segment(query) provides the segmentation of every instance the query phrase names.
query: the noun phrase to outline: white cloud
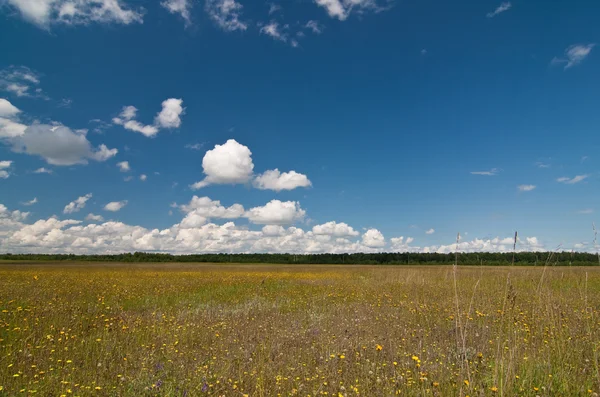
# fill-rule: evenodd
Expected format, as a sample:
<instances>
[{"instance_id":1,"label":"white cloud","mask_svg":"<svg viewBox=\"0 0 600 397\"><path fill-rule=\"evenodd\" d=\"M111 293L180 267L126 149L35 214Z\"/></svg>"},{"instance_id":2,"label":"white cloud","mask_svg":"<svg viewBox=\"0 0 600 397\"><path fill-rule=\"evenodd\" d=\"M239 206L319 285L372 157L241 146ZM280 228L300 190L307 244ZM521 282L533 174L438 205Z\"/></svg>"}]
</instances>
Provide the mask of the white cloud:
<instances>
[{"instance_id":1,"label":"white cloud","mask_svg":"<svg viewBox=\"0 0 600 397\"><path fill-rule=\"evenodd\" d=\"M165 0L159 4L165 8L172 14L180 14L184 20L187 27L191 22L190 18L191 0Z\"/></svg>"},{"instance_id":2,"label":"white cloud","mask_svg":"<svg viewBox=\"0 0 600 397\"><path fill-rule=\"evenodd\" d=\"M425 232L426 234L430 235L435 233L435 229L431 228Z\"/></svg>"},{"instance_id":3,"label":"white cloud","mask_svg":"<svg viewBox=\"0 0 600 397\"><path fill-rule=\"evenodd\" d=\"M34 199L21 203L26 206L30 206L35 204L38 203L37 197L34 198Z\"/></svg>"},{"instance_id":4,"label":"white cloud","mask_svg":"<svg viewBox=\"0 0 600 397\"><path fill-rule=\"evenodd\" d=\"M386 243L383 235L378 229L371 228L364 233L362 237L362 243L366 246L371 248L375 248L384 247Z\"/></svg>"},{"instance_id":5,"label":"white cloud","mask_svg":"<svg viewBox=\"0 0 600 397\"><path fill-rule=\"evenodd\" d=\"M272 37L273 39L278 40L283 42L287 42L287 36L286 34L281 32L279 28L279 24L277 22L271 21L270 23L265 25L261 27L260 32L261 34L265 34Z\"/></svg>"},{"instance_id":6,"label":"white cloud","mask_svg":"<svg viewBox=\"0 0 600 397\"><path fill-rule=\"evenodd\" d=\"M536 162L535 165L539 168L549 168L552 166L548 163L540 162Z\"/></svg>"},{"instance_id":7,"label":"white cloud","mask_svg":"<svg viewBox=\"0 0 600 397\"><path fill-rule=\"evenodd\" d=\"M358 236L359 232L355 230L350 226L343 222L339 223L331 221L324 224L314 226L311 231L316 235L328 235L338 237L347 237Z\"/></svg>"},{"instance_id":8,"label":"white cloud","mask_svg":"<svg viewBox=\"0 0 600 397\"><path fill-rule=\"evenodd\" d=\"M163 128L176 128L180 127L181 123L180 116L184 114L186 110L182 107L183 99L170 98L162 102L162 110L157 114L155 122L156 125Z\"/></svg>"},{"instance_id":9,"label":"white cloud","mask_svg":"<svg viewBox=\"0 0 600 397\"><path fill-rule=\"evenodd\" d=\"M20 136L24 134L27 126L16 121L12 120L8 118L0 117L0 138L12 138Z\"/></svg>"},{"instance_id":10,"label":"white cloud","mask_svg":"<svg viewBox=\"0 0 600 397\"><path fill-rule=\"evenodd\" d=\"M185 147L186 149L195 150L201 150L204 145L203 143L197 143L193 144L186 144Z\"/></svg>"},{"instance_id":11,"label":"white cloud","mask_svg":"<svg viewBox=\"0 0 600 397\"><path fill-rule=\"evenodd\" d=\"M576 213L580 214L590 214L594 213L594 210L590 208L586 208L588 209L581 210Z\"/></svg>"},{"instance_id":12,"label":"white cloud","mask_svg":"<svg viewBox=\"0 0 600 397\"><path fill-rule=\"evenodd\" d=\"M113 124L121 125L126 129L143 134L147 137L154 137L160 130L160 128L178 128L181 124L181 120L180 116L184 114L185 110L182 106L182 99L170 98L162 102L162 110L156 116L153 125L145 125L136 120L137 108L133 106L124 106L119 116L112 119Z\"/></svg>"},{"instance_id":13,"label":"white cloud","mask_svg":"<svg viewBox=\"0 0 600 397\"><path fill-rule=\"evenodd\" d=\"M418 252L420 249L417 247L413 247L409 245L415 240L411 237L407 237L406 239L402 236L397 238L390 238L391 244L391 250L395 252Z\"/></svg>"},{"instance_id":14,"label":"white cloud","mask_svg":"<svg viewBox=\"0 0 600 397\"><path fill-rule=\"evenodd\" d=\"M289 201L283 202L279 200L273 200L261 207L253 207L244 214L252 223L258 224L279 225L291 224L303 219L306 213L300 206L300 203L295 201Z\"/></svg>"},{"instance_id":15,"label":"white cloud","mask_svg":"<svg viewBox=\"0 0 600 397\"><path fill-rule=\"evenodd\" d=\"M108 23L128 24L136 22L143 23L143 9L136 10L128 8L119 0L34 0L7 0L9 4L19 11L22 17L26 20L37 25L42 28L47 28L52 24L61 24L72 25L79 24L86 25L93 22L98 23Z\"/></svg>"},{"instance_id":16,"label":"white cloud","mask_svg":"<svg viewBox=\"0 0 600 397\"><path fill-rule=\"evenodd\" d=\"M214 149L207 151L202 162L204 173L206 176L204 180L195 183L191 185L191 189L199 189L212 184L235 184L248 182L251 178L254 166L249 148L230 138L224 145L216 145Z\"/></svg>"},{"instance_id":17,"label":"white cloud","mask_svg":"<svg viewBox=\"0 0 600 397\"><path fill-rule=\"evenodd\" d=\"M100 222L104 221L104 218L100 215L96 215L92 213L90 213L86 216L85 220L90 221Z\"/></svg>"},{"instance_id":18,"label":"white cloud","mask_svg":"<svg viewBox=\"0 0 600 397\"><path fill-rule=\"evenodd\" d=\"M553 64L565 64L564 69L570 68L579 64L588 57L596 43L592 43L590 44L582 44L572 45L568 47L565 51L564 58L560 58L556 57L550 62Z\"/></svg>"},{"instance_id":19,"label":"white cloud","mask_svg":"<svg viewBox=\"0 0 600 397\"><path fill-rule=\"evenodd\" d=\"M537 187L534 185L519 185L517 187L519 191L531 191L535 189Z\"/></svg>"},{"instance_id":20,"label":"white cloud","mask_svg":"<svg viewBox=\"0 0 600 397\"><path fill-rule=\"evenodd\" d=\"M121 172L128 172L131 170L130 165L128 161L123 161L116 164Z\"/></svg>"},{"instance_id":21,"label":"white cloud","mask_svg":"<svg viewBox=\"0 0 600 397\"><path fill-rule=\"evenodd\" d=\"M10 173L6 170L11 167L12 161L4 160L5 161L0 161L0 179L7 179L10 175Z\"/></svg>"},{"instance_id":22,"label":"white cloud","mask_svg":"<svg viewBox=\"0 0 600 397\"><path fill-rule=\"evenodd\" d=\"M112 119L113 123L118 125L122 125L124 128L132 131L141 133L147 137L151 137L157 134L159 130L156 126L152 125L144 125L134 119L137 113L137 109L133 106L124 106L119 116Z\"/></svg>"},{"instance_id":23,"label":"white cloud","mask_svg":"<svg viewBox=\"0 0 600 397\"><path fill-rule=\"evenodd\" d=\"M310 29L313 33L317 34L321 34L324 28L323 26L316 21L314 20L310 20L306 23L305 28Z\"/></svg>"},{"instance_id":24,"label":"white cloud","mask_svg":"<svg viewBox=\"0 0 600 397\"><path fill-rule=\"evenodd\" d=\"M19 97L34 97L48 99L40 88L36 88L34 87L40 83L39 75L35 71L23 66L11 66L0 71L0 89L11 93Z\"/></svg>"},{"instance_id":25,"label":"white cloud","mask_svg":"<svg viewBox=\"0 0 600 397\"><path fill-rule=\"evenodd\" d=\"M125 206L126 206L128 202L127 200L122 200L124 201L120 201L110 202L104 206L104 210L107 211L116 212L120 210Z\"/></svg>"},{"instance_id":26,"label":"white cloud","mask_svg":"<svg viewBox=\"0 0 600 397\"><path fill-rule=\"evenodd\" d=\"M13 147L13 151L20 153L26 153L32 155L37 155L45 159L49 164L64 166L78 164L86 164L90 159L101 162L106 160L114 156L118 153L118 149L108 149L104 144L100 145L97 149L93 149L85 134L76 132L65 126L59 125L34 124L26 128L22 135L13 138L9 140Z\"/></svg>"},{"instance_id":27,"label":"white cloud","mask_svg":"<svg viewBox=\"0 0 600 397\"><path fill-rule=\"evenodd\" d=\"M72 202L71 202L64 207L63 212L63 213L68 214L80 211L82 209L85 207L87 201L92 197L92 193L90 193L83 196L81 196Z\"/></svg>"},{"instance_id":28,"label":"white cloud","mask_svg":"<svg viewBox=\"0 0 600 397\"><path fill-rule=\"evenodd\" d=\"M37 169L36 170L32 172L38 174L44 173L48 174L52 174L53 172L52 170L42 167Z\"/></svg>"},{"instance_id":29,"label":"white cloud","mask_svg":"<svg viewBox=\"0 0 600 397\"><path fill-rule=\"evenodd\" d=\"M489 18L492 18L504 12L509 10L511 7L512 6L510 2L504 2L500 4L494 11L487 14L485 15Z\"/></svg>"},{"instance_id":30,"label":"white cloud","mask_svg":"<svg viewBox=\"0 0 600 397\"><path fill-rule=\"evenodd\" d=\"M292 190L299 187L308 187L312 186L311 182L306 175L293 171L281 173L277 168L273 170L269 170L258 176L254 179L253 184L256 188L263 190L272 190L276 191L287 190Z\"/></svg>"},{"instance_id":31,"label":"white cloud","mask_svg":"<svg viewBox=\"0 0 600 397\"><path fill-rule=\"evenodd\" d=\"M234 204L228 208L221 205L220 201L216 200L212 200L208 197L199 197L194 195L188 204L179 205L173 204L174 207L178 207L182 212L186 213L195 212L207 218L218 218L233 219L238 218L244 215L245 211L243 206L239 204Z\"/></svg>"},{"instance_id":32,"label":"white cloud","mask_svg":"<svg viewBox=\"0 0 600 397\"><path fill-rule=\"evenodd\" d=\"M0 252L105 254L140 251L155 252L167 252L178 254L228 252L317 253L339 253L392 251L409 252L455 252L456 243L421 248L412 246L413 238L391 238L391 246L381 245L386 243L381 234L373 228L362 236L337 237L333 235L320 235L294 227L285 228L280 225L266 225L260 230L249 230L246 226L238 227L232 221L219 225L210 222L192 209L181 222L166 229L151 229L117 222L91 223L83 226L80 221L69 219L61 221L56 218L41 219L32 224L24 223L28 214L18 211L10 211L0 203ZM459 242L459 252L491 251L511 252L513 237L508 238L480 239ZM518 240L517 251L541 251L544 247L534 236ZM87 221L103 222L99 216L91 214L86 217ZM204 207L211 205L218 208L211 199L206 199ZM374 247L367 246L365 242Z\"/></svg>"},{"instance_id":33,"label":"white cloud","mask_svg":"<svg viewBox=\"0 0 600 397\"><path fill-rule=\"evenodd\" d=\"M584 180L590 176L588 175L578 175L574 177L573 178L563 177L558 178L557 181L558 182L566 184L575 184L580 182Z\"/></svg>"},{"instance_id":34,"label":"white cloud","mask_svg":"<svg viewBox=\"0 0 600 397\"><path fill-rule=\"evenodd\" d=\"M316 4L324 8L329 16L333 18L336 18L341 21L345 21L354 10L362 14L365 10L370 9L377 11L383 9L377 5L376 0L315 0Z\"/></svg>"},{"instance_id":35,"label":"white cloud","mask_svg":"<svg viewBox=\"0 0 600 397\"><path fill-rule=\"evenodd\" d=\"M20 110L9 102L9 101L3 98L0 98L0 117L13 117L20 113Z\"/></svg>"},{"instance_id":36,"label":"white cloud","mask_svg":"<svg viewBox=\"0 0 600 397\"><path fill-rule=\"evenodd\" d=\"M147 175L145 174L141 174L139 177L140 180L142 181L146 181L147 179Z\"/></svg>"},{"instance_id":37,"label":"white cloud","mask_svg":"<svg viewBox=\"0 0 600 397\"><path fill-rule=\"evenodd\" d=\"M243 7L242 5L234 0L205 0L205 10L212 20L222 29L229 32L238 30L245 31L248 27L248 25L240 20Z\"/></svg>"},{"instance_id":38,"label":"white cloud","mask_svg":"<svg viewBox=\"0 0 600 397\"><path fill-rule=\"evenodd\" d=\"M458 252L468 253L469 252L512 252L513 249L514 237L501 238L497 237L492 239L476 239L469 241L460 241L457 248L457 243L445 245L427 247L426 252L449 253L456 252L458 248ZM544 250L543 244L539 242L536 237L528 237L523 240L520 237L517 241L516 249L518 252L525 251L540 251Z\"/></svg>"},{"instance_id":39,"label":"white cloud","mask_svg":"<svg viewBox=\"0 0 600 397\"><path fill-rule=\"evenodd\" d=\"M497 168L492 168L491 170L487 171L471 171L470 173L474 175L493 176L497 175L500 170Z\"/></svg>"}]
</instances>

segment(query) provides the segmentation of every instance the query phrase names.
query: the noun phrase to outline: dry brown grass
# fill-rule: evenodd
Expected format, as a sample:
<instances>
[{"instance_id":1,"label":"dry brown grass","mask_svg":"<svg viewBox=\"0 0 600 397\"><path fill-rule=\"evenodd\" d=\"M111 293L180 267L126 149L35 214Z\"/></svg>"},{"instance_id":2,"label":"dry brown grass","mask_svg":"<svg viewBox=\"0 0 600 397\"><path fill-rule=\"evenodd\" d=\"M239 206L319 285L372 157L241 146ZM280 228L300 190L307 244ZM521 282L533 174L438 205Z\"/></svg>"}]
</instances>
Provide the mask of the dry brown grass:
<instances>
[{"instance_id":1,"label":"dry brown grass","mask_svg":"<svg viewBox=\"0 0 600 397\"><path fill-rule=\"evenodd\" d=\"M0 395L37 395L213 396L357 396L425 395L444 396L568 396L591 395L599 390L600 304L600 268L458 268L454 295L453 267L298 266L163 264L126 265L102 264L11 265L3 263L0 272ZM455 295L460 312L457 316Z\"/></svg>"}]
</instances>

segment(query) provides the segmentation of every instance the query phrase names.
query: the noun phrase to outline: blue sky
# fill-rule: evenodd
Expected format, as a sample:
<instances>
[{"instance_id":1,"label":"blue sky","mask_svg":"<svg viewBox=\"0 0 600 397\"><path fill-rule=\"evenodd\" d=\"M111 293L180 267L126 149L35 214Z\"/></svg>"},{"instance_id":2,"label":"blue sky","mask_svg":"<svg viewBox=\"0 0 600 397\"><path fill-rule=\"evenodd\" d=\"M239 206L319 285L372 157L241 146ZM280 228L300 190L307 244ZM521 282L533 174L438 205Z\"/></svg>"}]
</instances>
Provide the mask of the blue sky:
<instances>
[{"instance_id":1,"label":"blue sky","mask_svg":"<svg viewBox=\"0 0 600 397\"><path fill-rule=\"evenodd\" d=\"M550 7L543 1L492 1L466 2L339 0L268 2L167 0L160 2L108 1L91 2L3 0L0 4L0 246L0 252L115 252L140 250L178 252L333 252L411 250L448 251L460 231L464 250L509 250L508 239L518 230L521 250L565 248L594 251L592 225L597 213L598 191L599 66L600 4L590 1L558 2Z\"/></svg>"}]
</instances>

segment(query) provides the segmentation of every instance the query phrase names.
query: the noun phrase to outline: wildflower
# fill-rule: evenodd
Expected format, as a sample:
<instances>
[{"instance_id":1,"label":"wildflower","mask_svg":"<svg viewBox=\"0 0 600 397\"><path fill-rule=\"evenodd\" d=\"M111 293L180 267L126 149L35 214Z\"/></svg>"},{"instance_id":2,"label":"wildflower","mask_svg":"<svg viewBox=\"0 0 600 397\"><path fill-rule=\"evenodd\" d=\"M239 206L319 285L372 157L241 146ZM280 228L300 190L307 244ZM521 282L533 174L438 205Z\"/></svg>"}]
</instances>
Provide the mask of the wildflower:
<instances>
[{"instance_id":1,"label":"wildflower","mask_svg":"<svg viewBox=\"0 0 600 397\"><path fill-rule=\"evenodd\" d=\"M344 359L345 357L344 353L343 355L342 353L339 357L340 359Z\"/></svg>"},{"instance_id":2,"label":"wildflower","mask_svg":"<svg viewBox=\"0 0 600 397\"><path fill-rule=\"evenodd\" d=\"M495 386L494 386L489 389L493 392L497 392L498 390L499 389Z\"/></svg>"},{"instance_id":3,"label":"wildflower","mask_svg":"<svg viewBox=\"0 0 600 397\"><path fill-rule=\"evenodd\" d=\"M433 387L438 387L439 386L439 382L433 382Z\"/></svg>"},{"instance_id":4,"label":"wildflower","mask_svg":"<svg viewBox=\"0 0 600 397\"><path fill-rule=\"evenodd\" d=\"M96 390L98 391L102 389L100 386L96 386L95 389Z\"/></svg>"},{"instance_id":5,"label":"wildflower","mask_svg":"<svg viewBox=\"0 0 600 397\"><path fill-rule=\"evenodd\" d=\"M470 383L468 380L464 380L465 387L466 385L468 387Z\"/></svg>"},{"instance_id":6,"label":"wildflower","mask_svg":"<svg viewBox=\"0 0 600 397\"><path fill-rule=\"evenodd\" d=\"M380 345L378 343L376 346L376 350L379 351L380 351L384 348Z\"/></svg>"}]
</instances>

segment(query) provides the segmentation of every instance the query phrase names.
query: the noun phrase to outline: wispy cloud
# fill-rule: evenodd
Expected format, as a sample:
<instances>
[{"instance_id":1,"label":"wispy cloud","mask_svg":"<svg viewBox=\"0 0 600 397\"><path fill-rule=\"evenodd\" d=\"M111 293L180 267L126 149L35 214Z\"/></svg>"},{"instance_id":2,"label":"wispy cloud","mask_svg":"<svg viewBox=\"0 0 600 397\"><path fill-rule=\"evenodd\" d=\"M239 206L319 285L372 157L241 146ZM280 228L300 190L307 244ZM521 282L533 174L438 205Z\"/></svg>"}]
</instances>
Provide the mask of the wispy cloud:
<instances>
[{"instance_id":1,"label":"wispy cloud","mask_svg":"<svg viewBox=\"0 0 600 397\"><path fill-rule=\"evenodd\" d=\"M18 97L31 97L36 98L49 99L38 86L40 83L40 74L29 68L24 66L11 66L0 71L0 89L10 93Z\"/></svg>"},{"instance_id":2,"label":"wispy cloud","mask_svg":"<svg viewBox=\"0 0 600 397\"><path fill-rule=\"evenodd\" d=\"M36 204L38 202L37 198L34 198L34 199L24 202L22 202L22 205L29 206Z\"/></svg>"},{"instance_id":3,"label":"wispy cloud","mask_svg":"<svg viewBox=\"0 0 600 397\"><path fill-rule=\"evenodd\" d=\"M509 2L503 2L492 12L487 13L486 15L488 18L492 18L504 12L509 10L512 6L513 5Z\"/></svg>"},{"instance_id":4,"label":"wispy cloud","mask_svg":"<svg viewBox=\"0 0 600 397\"><path fill-rule=\"evenodd\" d=\"M567 69L577 65L584 61L589 55L596 44L594 42L589 44L578 44L569 46L565 51L564 58L560 58L556 57L552 59L551 64L555 65L558 64L565 64L564 69Z\"/></svg>"},{"instance_id":5,"label":"wispy cloud","mask_svg":"<svg viewBox=\"0 0 600 397\"><path fill-rule=\"evenodd\" d=\"M579 214L590 214L594 213L594 210L590 208L586 208L588 209L584 209L577 212Z\"/></svg>"},{"instance_id":6,"label":"wispy cloud","mask_svg":"<svg viewBox=\"0 0 600 397\"><path fill-rule=\"evenodd\" d=\"M535 163L536 167L541 168L549 168L552 166L548 163L542 162L537 162Z\"/></svg>"},{"instance_id":7,"label":"wispy cloud","mask_svg":"<svg viewBox=\"0 0 600 397\"><path fill-rule=\"evenodd\" d=\"M186 149L195 150L201 150L204 145L203 143L197 143L193 144L186 144L185 147Z\"/></svg>"},{"instance_id":8,"label":"wispy cloud","mask_svg":"<svg viewBox=\"0 0 600 397\"><path fill-rule=\"evenodd\" d=\"M52 174L53 172L52 170L42 167L37 169L32 173L41 174L43 173L48 174Z\"/></svg>"},{"instance_id":9,"label":"wispy cloud","mask_svg":"<svg viewBox=\"0 0 600 397\"><path fill-rule=\"evenodd\" d=\"M566 184L575 184L580 182L584 180L590 176L588 175L578 175L572 178L566 177L561 177L557 179L557 183L558 182Z\"/></svg>"},{"instance_id":10,"label":"wispy cloud","mask_svg":"<svg viewBox=\"0 0 600 397\"><path fill-rule=\"evenodd\" d=\"M435 233L435 229L431 228L432 229L427 230L425 233L429 235L433 234Z\"/></svg>"},{"instance_id":11,"label":"wispy cloud","mask_svg":"<svg viewBox=\"0 0 600 397\"><path fill-rule=\"evenodd\" d=\"M248 27L247 23L240 20L243 7L242 5L234 0L205 0L205 10L214 22L222 29L230 32L238 30L245 31Z\"/></svg>"},{"instance_id":12,"label":"wispy cloud","mask_svg":"<svg viewBox=\"0 0 600 397\"><path fill-rule=\"evenodd\" d=\"M497 168L492 168L491 170L487 171L472 171L470 172L473 176L474 175L493 176L498 174L501 170Z\"/></svg>"},{"instance_id":13,"label":"wispy cloud","mask_svg":"<svg viewBox=\"0 0 600 397\"><path fill-rule=\"evenodd\" d=\"M536 187L536 185L518 185L517 188L520 191L525 192L534 190Z\"/></svg>"}]
</instances>

